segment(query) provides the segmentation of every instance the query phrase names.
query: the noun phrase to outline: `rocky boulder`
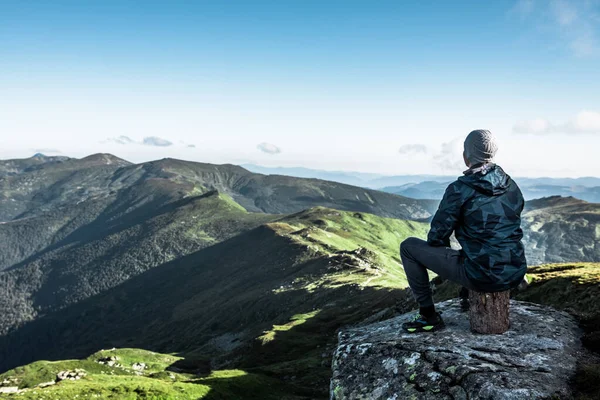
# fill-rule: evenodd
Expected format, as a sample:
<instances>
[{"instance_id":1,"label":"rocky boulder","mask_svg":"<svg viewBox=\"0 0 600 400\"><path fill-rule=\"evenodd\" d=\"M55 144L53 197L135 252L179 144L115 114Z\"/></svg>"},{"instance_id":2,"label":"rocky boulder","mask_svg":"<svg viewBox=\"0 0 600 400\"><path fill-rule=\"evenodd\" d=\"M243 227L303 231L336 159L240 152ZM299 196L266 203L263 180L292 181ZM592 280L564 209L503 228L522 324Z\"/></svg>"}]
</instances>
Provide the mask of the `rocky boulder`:
<instances>
[{"instance_id":1,"label":"rocky boulder","mask_svg":"<svg viewBox=\"0 0 600 400\"><path fill-rule=\"evenodd\" d=\"M333 376L331 382L331 399L384 399L389 400L412 399L520 399L570 398L569 381L575 372L577 359L584 353L580 340L581 332L575 320L566 313L532 303L511 301L509 331L499 335L481 335L470 332L468 313L461 312L458 300L454 299L438 305L446 324L446 329L433 333L410 334L400 332L401 324L411 318L415 313L405 314L379 323L347 329L339 332L339 343L333 358Z\"/></svg>"}]
</instances>

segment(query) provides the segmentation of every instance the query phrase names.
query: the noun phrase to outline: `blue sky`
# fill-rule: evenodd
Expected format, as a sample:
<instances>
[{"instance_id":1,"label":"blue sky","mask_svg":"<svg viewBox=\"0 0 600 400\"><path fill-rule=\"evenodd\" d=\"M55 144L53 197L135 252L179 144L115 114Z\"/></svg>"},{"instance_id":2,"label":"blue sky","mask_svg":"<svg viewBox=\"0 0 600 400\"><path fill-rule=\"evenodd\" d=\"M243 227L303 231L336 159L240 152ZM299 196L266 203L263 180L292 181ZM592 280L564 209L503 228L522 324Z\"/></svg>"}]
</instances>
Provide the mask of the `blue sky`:
<instances>
[{"instance_id":1,"label":"blue sky","mask_svg":"<svg viewBox=\"0 0 600 400\"><path fill-rule=\"evenodd\" d=\"M110 152L136 162L168 156L215 163L248 163L387 173L461 173L460 150L462 139L472 129L489 128L497 135L500 145L498 160L513 176L569 176L600 175L600 159L596 154L600 141L600 2L595 0L462 1L135 1L0 1L0 158L25 157L37 150L80 157L97 151Z\"/></svg>"}]
</instances>

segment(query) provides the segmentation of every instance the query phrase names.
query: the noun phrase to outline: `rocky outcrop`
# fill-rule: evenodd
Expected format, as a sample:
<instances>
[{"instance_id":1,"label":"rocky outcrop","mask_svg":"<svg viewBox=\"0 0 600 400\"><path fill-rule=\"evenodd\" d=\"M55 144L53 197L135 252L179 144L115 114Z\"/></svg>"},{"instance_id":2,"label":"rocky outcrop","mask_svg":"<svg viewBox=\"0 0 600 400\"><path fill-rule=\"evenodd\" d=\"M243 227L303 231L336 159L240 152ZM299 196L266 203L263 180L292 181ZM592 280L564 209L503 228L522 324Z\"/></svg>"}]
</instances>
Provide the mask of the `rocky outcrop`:
<instances>
[{"instance_id":1,"label":"rocky outcrop","mask_svg":"<svg viewBox=\"0 0 600 400\"><path fill-rule=\"evenodd\" d=\"M331 399L384 399L389 400L412 399L519 399L570 398L568 381L576 369L576 361L583 351L580 342L581 333L575 320L566 313L532 303L511 301L509 332L499 335L478 335L470 331L467 313L461 313L458 300L450 300L438 305L446 324L446 329L434 333L416 334L401 333L400 326L415 313L402 315L379 323L344 330L339 333L339 344L333 358L333 376L331 382Z\"/></svg>"},{"instance_id":2,"label":"rocky outcrop","mask_svg":"<svg viewBox=\"0 0 600 400\"><path fill-rule=\"evenodd\" d=\"M56 377L56 382L58 382L66 380L78 380L85 377L87 374L85 370L81 369L76 369L71 371L72 370L63 371L59 372Z\"/></svg>"}]
</instances>

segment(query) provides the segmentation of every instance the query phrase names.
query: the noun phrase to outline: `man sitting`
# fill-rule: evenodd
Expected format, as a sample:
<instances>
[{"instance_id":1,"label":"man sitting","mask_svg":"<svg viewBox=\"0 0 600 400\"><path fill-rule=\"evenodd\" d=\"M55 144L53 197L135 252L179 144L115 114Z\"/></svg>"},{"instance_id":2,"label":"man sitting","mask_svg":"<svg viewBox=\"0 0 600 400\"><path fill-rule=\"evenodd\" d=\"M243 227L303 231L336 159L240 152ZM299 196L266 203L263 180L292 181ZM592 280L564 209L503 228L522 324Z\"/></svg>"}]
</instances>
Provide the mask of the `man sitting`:
<instances>
[{"instance_id":1,"label":"man sitting","mask_svg":"<svg viewBox=\"0 0 600 400\"><path fill-rule=\"evenodd\" d=\"M403 324L403 329L408 332L434 331L444 327L444 323L439 313L435 309L427 270L431 270L442 278L455 282L470 290L485 292L503 291L516 287L523 280L527 267L522 240L523 234L520 225L524 199L518 185L493 161L498 148L494 136L488 130L474 130L465 139L463 158L468 168L462 176L448 186L432 222L427 241L416 238L407 238L400 246L401 258L409 285L420 308L419 312L412 321ZM450 237L453 231L463 250L450 249Z\"/></svg>"}]
</instances>

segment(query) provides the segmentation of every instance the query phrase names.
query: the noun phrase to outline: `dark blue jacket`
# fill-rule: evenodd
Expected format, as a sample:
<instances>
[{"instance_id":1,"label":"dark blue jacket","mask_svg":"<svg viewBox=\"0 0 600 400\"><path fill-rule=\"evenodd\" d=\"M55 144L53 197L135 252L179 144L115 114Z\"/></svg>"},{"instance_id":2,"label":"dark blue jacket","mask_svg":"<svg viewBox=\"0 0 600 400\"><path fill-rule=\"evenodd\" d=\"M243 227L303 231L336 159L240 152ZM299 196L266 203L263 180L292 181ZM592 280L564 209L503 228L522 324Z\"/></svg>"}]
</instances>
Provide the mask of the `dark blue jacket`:
<instances>
[{"instance_id":1,"label":"dark blue jacket","mask_svg":"<svg viewBox=\"0 0 600 400\"><path fill-rule=\"evenodd\" d=\"M453 231L461 246L467 275L474 285L482 291L491 292L507 290L516 287L522 280L526 272L527 266L522 239L523 234L520 226L521 220L520 216L524 206L524 199L518 186L499 166L492 164L487 169L473 173L468 172L449 185L431 223L431 229L428 235L428 243L433 246L449 246L449 239Z\"/></svg>"}]
</instances>

